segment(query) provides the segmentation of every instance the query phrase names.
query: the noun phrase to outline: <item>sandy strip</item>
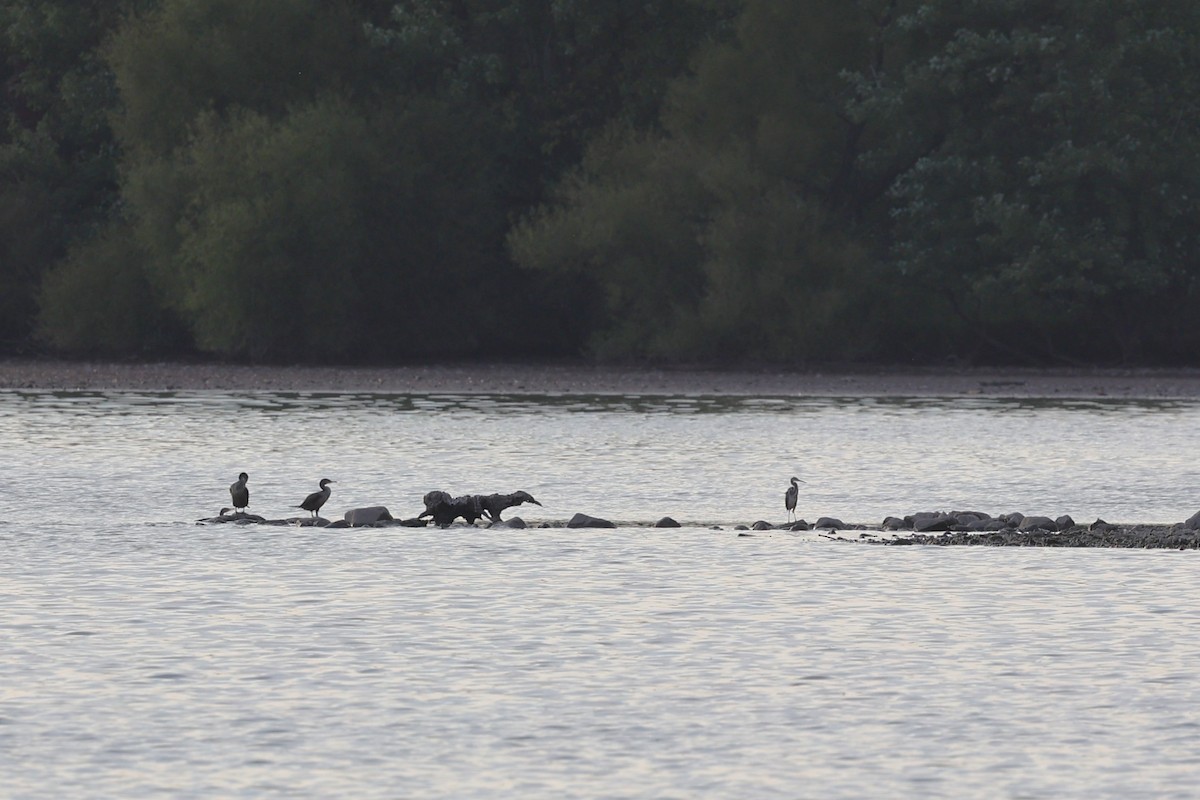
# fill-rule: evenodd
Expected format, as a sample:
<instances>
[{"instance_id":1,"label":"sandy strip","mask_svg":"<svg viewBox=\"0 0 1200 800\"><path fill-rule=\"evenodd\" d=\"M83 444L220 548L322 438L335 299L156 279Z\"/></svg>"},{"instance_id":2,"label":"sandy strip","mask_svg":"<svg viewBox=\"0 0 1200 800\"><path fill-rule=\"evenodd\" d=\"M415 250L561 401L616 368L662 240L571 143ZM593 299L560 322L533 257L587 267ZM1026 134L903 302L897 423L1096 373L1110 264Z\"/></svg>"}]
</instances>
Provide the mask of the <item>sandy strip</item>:
<instances>
[{"instance_id":1,"label":"sandy strip","mask_svg":"<svg viewBox=\"0 0 1200 800\"><path fill-rule=\"evenodd\" d=\"M72 391L282 391L293 392L571 394L943 397L961 396L1059 398L1200 399L1200 370L1077 370L852 368L833 370L666 368L569 364L490 363L379 367L252 366L205 363L134 363L0 359L0 389Z\"/></svg>"}]
</instances>

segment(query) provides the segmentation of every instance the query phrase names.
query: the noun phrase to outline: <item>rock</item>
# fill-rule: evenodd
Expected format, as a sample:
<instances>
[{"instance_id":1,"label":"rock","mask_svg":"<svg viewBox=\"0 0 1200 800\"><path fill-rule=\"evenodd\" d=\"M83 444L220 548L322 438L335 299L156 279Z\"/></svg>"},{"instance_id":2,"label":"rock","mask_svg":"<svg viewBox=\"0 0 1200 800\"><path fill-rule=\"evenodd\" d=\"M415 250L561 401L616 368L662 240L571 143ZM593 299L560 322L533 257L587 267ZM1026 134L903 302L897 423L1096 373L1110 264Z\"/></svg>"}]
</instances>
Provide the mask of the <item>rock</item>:
<instances>
[{"instance_id":1,"label":"rock","mask_svg":"<svg viewBox=\"0 0 1200 800\"><path fill-rule=\"evenodd\" d=\"M810 526L805 520L801 519L794 522L789 526L788 530L793 531L805 531L810 530Z\"/></svg>"},{"instance_id":2,"label":"rock","mask_svg":"<svg viewBox=\"0 0 1200 800\"><path fill-rule=\"evenodd\" d=\"M293 517L282 520L283 524L300 527L326 527L332 524L330 520L320 517L314 518L310 516L304 517Z\"/></svg>"},{"instance_id":3,"label":"rock","mask_svg":"<svg viewBox=\"0 0 1200 800\"><path fill-rule=\"evenodd\" d=\"M748 531L749 527L743 524L739 524L734 527L734 530L743 531Z\"/></svg>"},{"instance_id":4,"label":"rock","mask_svg":"<svg viewBox=\"0 0 1200 800\"><path fill-rule=\"evenodd\" d=\"M959 526L963 529L969 530L980 523L985 522L991 519L990 515L984 514L980 512L951 512L951 514L957 521Z\"/></svg>"},{"instance_id":5,"label":"rock","mask_svg":"<svg viewBox=\"0 0 1200 800\"><path fill-rule=\"evenodd\" d=\"M1018 531L1025 532L1034 530L1051 531L1057 532L1059 527L1054 520L1044 516L1029 516L1023 517L1018 527Z\"/></svg>"},{"instance_id":6,"label":"rock","mask_svg":"<svg viewBox=\"0 0 1200 800\"><path fill-rule=\"evenodd\" d=\"M488 525L488 529L526 529L528 526L522 518L518 517L513 517L506 521L502 520L495 521Z\"/></svg>"},{"instance_id":7,"label":"rock","mask_svg":"<svg viewBox=\"0 0 1200 800\"><path fill-rule=\"evenodd\" d=\"M1024 519L1024 515L1018 512L1014 512L1009 514L1002 514L997 518L1004 522L1006 526L1014 529L1019 527Z\"/></svg>"},{"instance_id":8,"label":"rock","mask_svg":"<svg viewBox=\"0 0 1200 800\"><path fill-rule=\"evenodd\" d=\"M825 529L844 530L847 526L840 519L828 517L820 517L814 525L814 529Z\"/></svg>"},{"instance_id":9,"label":"rock","mask_svg":"<svg viewBox=\"0 0 1200 800\"><path fill-rule=\"evenodd\" d=\"M1184 528L1188 530L1200 530L1200 512L1198 512L1183 523Z\"/></svg>"},{"instance_id":10,"label":"rock","mask_svg":"<svg viewBox=\"0 0 1200 800\"><path fill-rule=\"evenodd\" d=\"M1068 515L1061 515L1054 520L1058 530L1063 531L1075 527L1076 524L1072 517Z\"/></svg>"},{"instance_id":11,"label":"rock","mask_svg":"<svg viewBox=\"0 0 1200 800\"><path fill-rule=\"evenodd\" d=\"M615 524L608 520L603 519L580 513L576 513L567 523L567 528L616 528Z\"/></svg>"},{"instance_id":12,"label":"rock","mask_svg":"<svg viewBox=\"0 0 1200 800\"><path fill-rule=\"evenodd\" d=\"M911 516L911 529L917 532L948 531L959 522L951 515L940 512L919 512ZM910 518L906 516L905 523L909 522Z\"/></svg>"},{"instance_id":13,"label":"rock","mask_svg":"<svg viewBox=\"0 0 1200 800\"><path fill-rule=\"evenodd\" d=\"M394 519L387 508L382 505L349 510L344 515L344 520L350 527L365 527L372 526L381 521L388 521Z\"/></svg>"},{"instance_id":14,"label":"rock","mask_svg":"<svg viewBox=\"0 0 1200 800\"><path fill-rule=\"evenodd\" d=\"M654 527L659 528L677 528L681 527L680 523L669 516L665 516L655 523Z\"/></svg>"},{"instance_id":15,"label":"rock","mask_svg":"<svg viewBox=\"0 0 1200 800\"><path fill-rule=\"evenodd\" d=\"M429 521L418 517L395 521L395 525L403 527L426 527Z\"/></svg>"},{"instance_id":16,"label":"rock","mask_svg":"<svg viewBox=\"0 0 1200 800\"><path fill-rule=\"evenodd\" d=\"M774 528L774 526L767 522L763 520L759 520L754 523L749 527L754 530L759 531L766 530L770 530Z\"/></svg>"},{"instance_id":17,"label":"rock","mask_svg":"<svg viewBox=\"0 0 1200 800\"><path fill-rule=\"evenodd\" d=\"M335 528L339 529L344 528L348 528L352 527L350 523L347 520L343 519L330 522L329 524L323 527L330 528Z\"/></svg>"},{"instance_id":18,"label":"rock","mask_svg":"<svg viewBox=\"0 0 1200 800\"><path fill-rule=\"evenodd\" d=\"M979 546L1144 548L1200 549L1200 532L1182 530L1182 522L1174 526L1146 525L1117 526L1099 520L1088 528L1078 525L1061 532L1036 527L1040 523L1033 517L1027 517L1030 530L1018 531L1006 526L1002 531L986 533L942 533L937 535L913 534L905 539L893 540L893 544L952 546L958 545Z\"/></svg>"},{"instance_id":19,"label":"rock","mask_svg":"<svg viewBox=\"0 0 1200 800\"><path fill-rule=\"evenodd\" d=\"M247 524L262 523L266 522L265 518L258 515L245 512L227 513L231 509L222 509L221 513L216 517L205 518L197 521L198 524L221 524L225 523L242 524Z\"/></svg>"},{"instance_id":20,"label":"rock","mask_svg":"<svg viewBox=\"0 0 1200 800\"><path fill-rule=\"evenodd\" d=\"M881 524L881 528L888 531L905 530L911 530L911 523L903 519L893 516L887 516Z\"/></svg>"}]
</instances>

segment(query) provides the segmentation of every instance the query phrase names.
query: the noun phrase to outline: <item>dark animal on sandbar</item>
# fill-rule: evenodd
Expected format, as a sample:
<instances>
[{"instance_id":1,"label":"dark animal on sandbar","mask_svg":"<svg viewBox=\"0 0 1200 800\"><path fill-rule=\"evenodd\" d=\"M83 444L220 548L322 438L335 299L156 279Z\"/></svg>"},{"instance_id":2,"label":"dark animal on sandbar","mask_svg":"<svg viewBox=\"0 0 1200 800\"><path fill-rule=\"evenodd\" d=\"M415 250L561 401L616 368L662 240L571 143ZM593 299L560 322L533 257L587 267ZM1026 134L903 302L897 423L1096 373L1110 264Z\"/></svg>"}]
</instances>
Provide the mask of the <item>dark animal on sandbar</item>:
<instances>
[{"instance_id":1,"label":"dark animal on sandbar","mask_svg":"<svg viewBox=\"0 0 1200 800\"><path fill-rule=\"evenodd\" d=\"M314 519L317 518L319 509L323 506L330 497L331 491L328 485L336 481L328 479L322 479L319 483L320 490L310 494L297 507L311 512Z\"/></svg>"},{"instance_id":2,"label":"dark animal on sandbar","mask_svg":"<svg viewBox=\"0 0 1200 800\"><path fill-rule=\"evenodd\" d=\"M500 515L506 509L526 503L532 503L540 506L543 505L526 492L522 491L517 491L509 494L493 494L480 497L480 505L483 512L493 522L501 522Z\"/></svg>"},{"instance_id":3,"label":"dark animal on sandbar","mask_svg":"<svg viewBox=\"0 0 1200 800\"><path fill-rule=\"evenodd\" d=\"M434 523L443 528L447 527L459 517L463 518L467 523L473 525L476 520L480 519L483 515L478 495L467 495L453 498L445 491L436 490L427 493L423 498L426 509L417 518L432 517Z\"/></svg>"},{"instance_id":4,"label":"dark animal on sandbar","mask_svg":"<svg viewBox=\"0 0 1200 800\"><path fill-rule=\"evenodd\" d=\"M247 486L248 474L243 472L238 475L238 480L229 487L234 510L243 512L249 503L249 491Z\"/></svg>"}]
</instances>

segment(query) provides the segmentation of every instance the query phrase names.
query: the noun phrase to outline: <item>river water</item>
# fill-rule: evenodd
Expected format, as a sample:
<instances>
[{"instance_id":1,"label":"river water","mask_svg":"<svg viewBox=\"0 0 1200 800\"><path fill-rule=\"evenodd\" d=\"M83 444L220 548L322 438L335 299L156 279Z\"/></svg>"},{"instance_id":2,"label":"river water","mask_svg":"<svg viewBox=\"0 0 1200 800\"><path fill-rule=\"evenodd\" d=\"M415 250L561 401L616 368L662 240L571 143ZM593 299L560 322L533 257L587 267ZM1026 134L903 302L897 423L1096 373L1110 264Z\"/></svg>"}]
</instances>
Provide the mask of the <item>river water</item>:
<instances>
[{"instance_id":1,"label":"river water","mask_svg":"<svg viewBox=\"0 0 1200 800\"><path fill-rule=\"evenodd\" d=\"M872 547L782 531L739 537L732 524L785 519L781 496L791 474L805 479L799 513L876 524L884 515L956 508L1132 522L1178 522L1200 509L1200 404L962 399L553 397L0 392L0 797L193 797L520 798L1193 797L1200 782L1200 613L1192 601L1200 568L1197 552ZM313 529L195 525L229 502L227 487L243 469L251 474L251 512L281 518L325 476L337 481L325 517L361 505L386 504L397 517L417 514L423 492L530 492L545 505L511 510L533 525L583 512L635 524L672 514L686 527L669 530L624 525L616 530Z\"/></svg>"}]
</instances>

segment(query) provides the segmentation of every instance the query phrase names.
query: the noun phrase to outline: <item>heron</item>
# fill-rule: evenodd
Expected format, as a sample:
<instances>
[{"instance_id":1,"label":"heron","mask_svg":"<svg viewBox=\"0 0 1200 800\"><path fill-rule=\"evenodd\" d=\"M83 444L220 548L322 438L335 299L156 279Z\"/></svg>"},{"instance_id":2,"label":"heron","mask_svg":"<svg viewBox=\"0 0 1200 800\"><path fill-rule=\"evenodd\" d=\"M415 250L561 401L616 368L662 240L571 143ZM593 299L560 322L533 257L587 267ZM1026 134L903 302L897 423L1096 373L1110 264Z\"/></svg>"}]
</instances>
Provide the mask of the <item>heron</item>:
<instances>
[{"instance_id":1,"label":"heron","mask_svg":"<svg viewBox=\"0 0 1200 800\"><path fill-rule=\"evenodd\" d=\"M318 517L317 513L330 497L331 491L328 485L336 481L325 478L319 482L320 491L309 494L298 507L311 512L314 519Z\"/></svg>"},{"instance_id":2,"label":"heron","mask_svg":"<svg viewBox=\"0 0 1200 800\"><path fill-rule=\"evenodd\" d=\"M806 482L794 476L790 480L790 486L785 493L785 507L789 513L790 520L794 519L798 496L798 483L804 483Z\"/></svg>"},{"instance_id":3,"label":"heron","mask_svg":"<svg viewBox=\"0 0 1200 800\"><path fill-rule=\"evenodd\" d=\"M243 513L249 502L249 491L247 486L248 474L241 471L236 482L230 485L229 489L231 496L235 512L240 511Z\"/></svg>"}]
</instances>

